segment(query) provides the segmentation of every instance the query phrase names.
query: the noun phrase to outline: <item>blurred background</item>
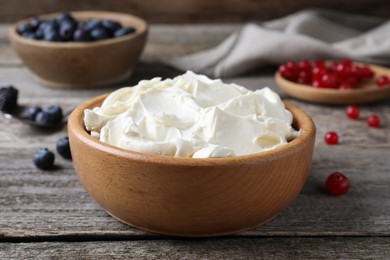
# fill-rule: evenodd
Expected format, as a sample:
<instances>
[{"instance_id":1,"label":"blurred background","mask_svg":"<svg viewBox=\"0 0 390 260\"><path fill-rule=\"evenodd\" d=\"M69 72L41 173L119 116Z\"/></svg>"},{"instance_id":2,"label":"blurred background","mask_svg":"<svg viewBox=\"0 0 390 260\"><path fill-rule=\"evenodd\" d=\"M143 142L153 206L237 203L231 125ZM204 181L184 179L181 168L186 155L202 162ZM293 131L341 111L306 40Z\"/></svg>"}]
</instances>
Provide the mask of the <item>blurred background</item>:
<instances>
[{"instance_id":1,"label":"blurred background","mask_svg":"<svg viewBox=\"0 0 390 260\"><path fill-rule=\"evenodd\" d=\"M267 20L283 16L305 8L323 8L342 11L359 14L382 16L383 17L390 17L390 0L222 0L115 0L4 0L0 0L0 22L13 22L30 16L63 10L101 10L125 12L134 14L142 17L151 23L203 23L207 22L218 23L229 23L244 22L254 20Z\"/></svg>"}]
</instances>

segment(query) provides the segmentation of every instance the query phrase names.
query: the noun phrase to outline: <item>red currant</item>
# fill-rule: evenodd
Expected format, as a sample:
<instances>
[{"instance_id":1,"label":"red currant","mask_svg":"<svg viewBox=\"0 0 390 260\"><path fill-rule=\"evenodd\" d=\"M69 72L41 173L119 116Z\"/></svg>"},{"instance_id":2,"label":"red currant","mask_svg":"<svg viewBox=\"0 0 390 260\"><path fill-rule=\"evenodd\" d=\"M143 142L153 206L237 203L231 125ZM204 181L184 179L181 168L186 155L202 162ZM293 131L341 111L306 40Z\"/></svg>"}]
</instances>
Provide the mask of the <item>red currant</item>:
<instances>
[{"instance_id":1,"label":"red currant","mask_svg":"<svg viewBox=\"0 0 390 260\"><path fill-rule=\"evenodd\" d=\"M280 66L279 68L279 72L283 78L284 76L285 78L289 76L289 71L286 65L285 66L284 64Z\"/></svg>"},{"instance_id":2,"label":"red currant","mask_svg":"<svg viewBox=\"0 0 390 260\"><path fill-rule=\"evenodd\" d=\"M336 74L339 80L345 80L352 76L353 78L353 75L351 75L351 67L349 66L347 66L342 63L341 63L337 65L336 70Z\"/></svg>"},{"instance_id":3,"label":"red currant","mask_svg":"<svg viewBox=\"0 0 390 260\"><path fill-rule=\"evenodd\" d=\"M326 144L331 145L333 145L338 144L339 140L339 138L336 132L330 131L325 134L324 139L326 143Z\"/></svg>"},{"instance_id":4,"label":"red currant","mask_svg":"<svg viewBox=\"0 0 390 260\"><path fill-rule=\"evenodd\" d=\"M289 63L281 65L279 68L279 72L281 76L291 81L292 81L296 82L298 78L298 65L294 62L289 62Z\"/></svg>"},{"instance_id":5,"label":"red currant","mask_svg":"<svg viewBox=\"0 0 390 260\"><path fill-rule=\"evenodd\" d=\"M328 192L332 195L338 196L347 193L350 187L350 182L348 178L346 176L339 172L334 172L328 176L326 180L326 185Z\"/></svg>"},{"instance_id":6,"label":"red currant","mask_svg":"<svg viewBox=\"0 0 390 260\"><path fill-rule=\"evenodd\" d=\"M379 87L383 87L390 84L390 78L388 76L384 75L383 76L379 76L376 81L376 83Z\"/></svg>"},{"instance_id":7,"label":"red currant","mask_svg":"<svg viewBox=\"0 0 390 260\"><path fill-rule=\"evenodd\" d=\"M346 113L348 117L348 118L353 119L358 119L360 115L360 108L357 106L347 106Z\"/></svg>"},{"instance_id":8,"label":"red currant","mask_svg":"<svg viewBox=\"0 0 390 260\"><path fill-rule=\"evenodd\" d=\"M299 74L298 79L298 83L304 84L308 85L311 84L311 74L309 72L305 71L300 71Z\"/></svg>"},{"instance_id":9,"label":"red currant","mask_svg":"<svg viewBox=\"0 0 390 260\"><path fill-rule=\"evenodd\" d=\"M291 71L295 73L296 72L297 72L299 68L298 69L298 65L297 63L293 61L290 61L286 63L287 68Z\"/></svg>"},{"instance_id":10,"label":"red currant","mask_svg":"<svg viewBox=\"0 0 390 260\"><path fill-rule=\"evenodd\" d=\"M334 72L336 71L339 64L338 62L334 62L330 63L330 64L328 68L329 71Z\"/></svg>"},{"instance_id":11,"label":"red currant","mask_svg":"<svg viewBox=\"0 0 390 260\"><path fill-rule=\"evenodd\" d=\"M326 68L326 65L324 60L318 60L314 62L315 67L322 68Z\"/></svg>"},{"instance_id":12,"label":"red currant","mask_svg":"<svg viewBox=\"0 0 390 260\"><path fill-rule=\"evenodd\" d=\"M356 80L357 81L361 76L361 72L358 66L352 65L350 68L350 78L352 78Z\"/></svg>"},{"instance_id":13,"label":"red currant","mask_svg":"<svg viewBox=\"0 0 390 260\"><path fill-rule=\"evenodd\" d=\"M309 61L305 60L301 61L300 61L298 65L300 70L303 71L307 72L311 71L312 67L311 63Z\"/></svg>"},{"instance_id":14,"label":"red currant","mask_svg":"<svg viewBox=\"0 0 390 260\"><path fill-rule=\"evenodd\" d=\"M342 64L345 66L349 66L349 68L352 64L352 60L347 58L345 58L341 61L341 65Z\"/></svg>"},{"instance_id":15,"label":"red currant","mask_svg":"<svg viewBox=\"0 0 390 260\"><path fill-rule=\"evenodd\" d=\"M329 73L323 75L320 81L322 87L327 88L335 88L337 87L337 83L336 78L333 74Z\"/></svg>"},{"instance_id":16,"label":"red currant","mask_svg":"<svg viewBox=\"0 0 390 260\"><path fill-rule=\"evenodd\" d=\"M312 70L312 75L314 80L321 80L322 76L326 73L326 69L325 68L315 67Z\"/></svg>"},{"instance_id":17,"label":"red currant","mask_svg":"<svg viewBox=\"0 0 390 260\"><path fill-rule=\"evenodd\" d=\"M381 121L380 117L374 114L372 114L368 116L367 121L368 126L375 128L379 127L381 123Z\"/></svg>"},{"instance_id":18,"label":"red currant","mask_svg":"<svg viewBox=\"0 0 390 260\"><path fill-rule=\"evenodd\" d=\"M365 67L361 67L360 70L360 75L362 78L366 78L368 79L373 78L374 74L374 72L367 66L363 66Z\"/></svg>"}]
</instances>

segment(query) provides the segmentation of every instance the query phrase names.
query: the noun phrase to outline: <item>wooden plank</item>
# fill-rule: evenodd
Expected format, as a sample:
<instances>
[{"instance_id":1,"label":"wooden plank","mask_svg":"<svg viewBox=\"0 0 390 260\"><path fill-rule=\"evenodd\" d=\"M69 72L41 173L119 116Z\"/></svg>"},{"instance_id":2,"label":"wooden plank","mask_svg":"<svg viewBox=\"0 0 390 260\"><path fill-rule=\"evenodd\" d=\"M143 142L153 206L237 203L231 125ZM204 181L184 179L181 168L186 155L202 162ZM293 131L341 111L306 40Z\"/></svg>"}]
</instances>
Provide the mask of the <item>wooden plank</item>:
<instances>
[{"instance_id":1,"label":"wooden plank","mask_svg":"<svg viewBox=\"0 0 390 260\"><path fill-rule=\"evenodd\" d=\"M271 222L254 230L241 233L237 236L261 237L266 236L390 236L390 182L388 157L390 133L386 128L390 122L389 104L385 103L362 107L363 117L372 111L382 116L385 127L377 129L369 129L363 120L354 121L346 119L343 107L335 107L321 106L289 100L303 108L312 116L318 127L316 146L311 174L301 194L293 203ZM103 238L115 235L120 238L133 237L157 237L119 223L109 216L85 192L78 181L71 163L57 157L58 170L47 172L38 171L31 162L34 151L43 145L53 150L57 139L65 134L65 130L57 132L45 132L34 130L15 121L0 118L0 185L0 240L49 238L56 239L63 239L75 237ZM28 71L24 67L0 68L0 86L10 82L20 88L21 104L42 104L57 103L66 108L70 108L96 95L114 90L112 88L65 91L41 87L32 81ZM335 197L327 195L324 189L324 182L327 175L336 170L342 171L350 177L353 186L347 196ZM172 77L180 72L155 64L143 63L137 69L129 83L133 83L141 79L157 76ZM272 74L266 71L261 75L226 79L226 81L241 84L253 90L267 84L276 89ZM323 134L330 129L340 133L341 144L336 146L326 146L323 141Z\"/></svg>"},{"instance_id":2,"label":"wooden plank","mask_svg":"<svg viewBox=\"0 0 390 260\"><path fill-rule=\"evenodd\" d=\"M111 242L107 241L97 242L70 242L16 243L0 243L0 258L5 259L116 259L208 259L301 259L389 259L390 255L390 238L267 238L262 239L228 239L194 240L121 241Z\"/></svg>"},{"instance_id":3,"label":"wooden plank","mask_svg":"<svg viewBox=\"0 0 390 260\"><path fill-rule=\"evenodd\" d=\"M4 0L0 0L0 22L13 22L20 19L44 13L56 12L60 10L106 10L132 13L140 16L153 23L214 22L238 22L269 19L282 16L309 7L314 7L338 10L375 15L389 16L390 12L387 0L373 0L369 1L361 0L355 0L353 4L348 0L333 1L313 0L290 1L286 0L280 1L264 0L260 1L242 0L226 0L222 3L217 0L189 0L184 2L180 0L163 0L158 2L137 0L130 1L114 0L109 1L99 0L88 0L80 1L74 0L62 1L40 0L16 0L10 1Z\"/></svg>"}]
</instances>

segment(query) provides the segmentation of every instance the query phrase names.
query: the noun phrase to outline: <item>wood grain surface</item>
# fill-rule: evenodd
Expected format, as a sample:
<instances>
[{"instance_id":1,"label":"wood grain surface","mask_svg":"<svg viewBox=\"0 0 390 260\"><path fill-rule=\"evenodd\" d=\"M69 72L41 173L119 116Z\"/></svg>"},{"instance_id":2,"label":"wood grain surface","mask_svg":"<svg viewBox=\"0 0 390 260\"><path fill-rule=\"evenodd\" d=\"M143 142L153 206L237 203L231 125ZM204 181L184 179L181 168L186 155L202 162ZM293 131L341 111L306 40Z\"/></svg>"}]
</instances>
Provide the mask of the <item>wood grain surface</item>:
<instances>
[{"instance_id":1,"label":"wood grain surface","mask_svg":"<svg viewBox=\"0 0 390 260\"><path fill-rule=\"evenodd\" d=\"M102 210L84 190L76 177L72 164L56 155L57 169L45 172L37 169L32 163L32 156L38 147L47 147L54 150L57 139L66 134L65 130L55 132L35 130L18 122L0 117L0 242L0 258L13 256L18 259L40 256L48 258L52 256L74 256L78 254L87 258L105 256L109 257L129 255L160 258L163 251L173 258L225 258L229 255L271 258L302 256L302 258L370 258L384 259L389 258L388 253L390 230L390 164L388 159L390 148L390 105L388 101L362 106L362 119L354 121L346 118L343 106L335 107L316 105L288 99L308 112L313 118L317 126L317 137L312 167L309 178L302 192L294 202L271 222L259 228L241 233L228 240L216 239L193 242L189 241L169 240L163 236L147 233L127 226L115 220ZM139 80L156 76L169 77L177 75L181 72L159 65L156 60L213 46L236 29L237 25L191 26L176 26L158 25L151 28L150 40L140 63L129 83L100 89L67 91L44 88L33 81L29 72L21 63L9 47L6 37L7 26L0 26L0 86L13 84L20 89L20 104L60 104L65 110L73 107L90 98L113 90L125 84L133 84ZM329 196L325 191L324 182L327 175L334 171L342 171L351 179L351 189L347 195L338 197ZM235 82L251 89L256 89L266 85L278 91L273 78L273 69L266 69L244 77L226 78L226 82ZM340 136L340 145L328 146L323 143L323 134L330 130L337 131ZM370 113L376 113L382 117L383 126L377 129L368 128L364 119ZM67 241L86 241L78 243L67 243ZM176 35L186 35L178 40ZM30 242L26 244L13 242Z\"/></svg>"},{"instance_id":2,"label":"wood grain surface","mask_svg":"<svg viewBox=\"0 0 390 260\"><path fill-rule=\"evenodd\" d=\"M136 241L68 242L17 243L0 243L0 258L25 259L147 259L152 260L169 259L173 260L190 259L214 260L236 259L240 260L255 259L263 259L267 260L274 259L364 259L389 259L390 253L388 249L390 242L390 238L384 238L269 238L251 239L245 238L201 240L144 240Z\"/></svg>"},{"instance_id":3,"label":"wood grain surface","mask_svg":"<svg viewBox=\"0 0 390 260\"><path fill-rule=\"evenodd\" d=\"M81 1L73 0L62 1L44 0L0 0L0 22L14 22L23 18L40 14L55 12L63 10L100 10L126 12L138 15L153 23L174 23L215 22L239 22L270 19L281 16L306 8L323 8L356 13L386 16L390 17L390 10L388 0L355 0L352 2L349 0L329 1L323 0L303 0L297 1L281 0L277 1L269 0L226 0L222 2L217 0L188 0L184 2L180 0L147 1L137 0L130 1L118 0L85 0Z\"/></svg>"}]
</instances>

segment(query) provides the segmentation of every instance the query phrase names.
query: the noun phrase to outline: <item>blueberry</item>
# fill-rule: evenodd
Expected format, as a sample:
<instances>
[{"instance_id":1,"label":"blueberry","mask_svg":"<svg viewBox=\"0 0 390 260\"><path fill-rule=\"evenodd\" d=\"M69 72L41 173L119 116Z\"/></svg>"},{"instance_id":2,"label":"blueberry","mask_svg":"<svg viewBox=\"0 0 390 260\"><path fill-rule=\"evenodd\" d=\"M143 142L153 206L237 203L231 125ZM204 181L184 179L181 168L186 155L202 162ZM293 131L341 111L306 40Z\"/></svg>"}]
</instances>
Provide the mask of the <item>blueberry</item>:
<instances>
[{"instance_id":1,"label":"blueberry","mask_svg":"<svg viewBox=\"0 0 390 260\"><path fill-rule=\"evenodd\" d=\"M120 37L125 35L130 34L135 32L135 29L132 27L128 27L126 28L122 28L116 31L115 30L114 37Z\"/></svg>"},{"instance_id":2,"label":"blueberry","mask_svg":"<svg viewBox=\"0 0 390 260\"><path fill-rule=\"evenodd\" d=\"M42 38L43 40L43 32L39 30L38 29L35 33L35 39L41 40Z\"/></svg>"},{"instance_id":3,"label":"blueberry","mask_svg":"<svg viewBox=\"0 0 390 260\"><path fill-rule=\"evenodd\" d=\"M18 26L18 33L22 35L25 33L30 33L34 32L34 27L29 23L23 23Z\"/></svg>"},{"instance_id":4,"label":"blueberry","mask_svg":"<svg viewBox=\"0 0 390 260\"><path fill-rule=\"evenodd\" d=\"M62 119L63 113L61 107L60 107L56 105L53 105L48 107L44 110L53 115L54 115L57 120L57 121L61 121Z\"/></svg>"},{"instance_id":5,"label":"blueberry","mask_svg":"<svg viewBox=\"0 0 390 260\"><path fill-rule=\"evenodd\" d=\"M73 18L73 16L68 12L63 12L56 18L58 19L56 19L58 23L61 23L65 21L70 21L74 23L77 21Z\"/></svg>"},{"instance_id":6,"label":"blueberry","mask_svg":"<svg viewBox=\"0 0 390 260\"><path fill-rule=\"evenodd\" d=\"M58 31L59 29L59 25L57 21L55 20L47 20L43 22L42 22L38 28L37 30L42 31L44 34L47 31Z\"/></svg>"},{"instance_id":7,"label":"blueberry","mask_svg":"<svg viewBox=\"0 0 390 260\"><path fill-rule=\"evenodd\" d=\"M40 25L43 21L42 18L38 17L33 18L30 22L30 24L34 29L34 30L38 29Z\"/></svg>"},{"instance_id":8,"label":"blueberry","mask_svg":"<svg viewBox=\"0 0 390 260\"><path fill-rule=\"evenodd\" d=\"M102 27L96 27L90 31L91 37L95 40L101 40L110 38L111 36L108 30L101 26Z\"/></svg>"},{"instance_id":9,"label":"blueberry","mask_svg":"<svg viewBox=\"0 0 390 260\"><path fill-rule=\"evenodd\" d=\"M59 32L60 36L63 40L68 41L72 39L75 28L76 30L77 25L76 23L69 20L65 20L60 24L60 28Z\"/></svg>"},{"instance_id":10,"label":"blueberry","mask_svg":"<svg viewBox=\"0 0 390 260\"><path fill-rule=\"evenodd\" d=\"M55 42L62 41L62 39L58 31L54 30L45 30L43 34L43 39L44 41Z\"/></svg>"},{"instance_id":11,"label":"blueberry","mask_svg":"<svg viewBox=\"0 0 390 260\"><path fill-rule=\"evenodd\" d=\"M50 122L50 118L49 114L44 111L41 111L37 113L34 120L35 120L36 123L42 125L49 125L53 123Z\"/></svg>"},{"instance_id":12,"label":"blueberry","mask_svg":"<svg viewBox=\"0 0 390 260\"><path fill-rule=\"evenodd\" d=\"M71 160L72 159L70 147L69 142L69 140L67 136L60 138L57 143L56 148L57 148L57 152L65 159Z\"/></svg>"},{"instance_id":13,"label":"blueberry","mask_svg":"<svg viewBox=\"0 0 390 260\"><path fill-rule=\"evenodd\" d=\"M41 169L42 170L48 170L52 168L54 163L55 157L55 155L50 151L46 148L40 148L42 149L38 149L33 158L33 161L37 168Z\"/></svg>"},{"instance_id":14,"label":"blueberry","mask_svg":"<svg viewBox=\"0 0 390 260\"><path fill-rule=\"evenodd\" d=\"M73 34L73 39L74 41L83 42L90 41L92 40L91 36L88 31L87 31L81 27L80 27L76 29Z\"/></svg>"},{"instance_id":15,"label":"blueberry","mask_svg":"<svg viewBox=\"0 0 390 260\"><path fill-rule=\"evenodd\" d=\"M94 19L90 19L92 20L88 20L85 24L85 29L89 31L93 30L94 29L102 26L102 21L100 20Z\"/></svg>"},{"instance_id":16,"label":"blueberry","mask_svg":"<svg viewBox=\"0 0 390 260\"><path fill-rule=\"evenodd\" d=\"M39 112L37 114L35 118L35 122L39 124L44 125L56 124L61 122L63 117L62 109L58 106L51 106L47 108L46 108Z\"/></svg>"},{"instance_id":17,"label":"blueberry","mask_svg":"<svg viewBox=\"0 0 390 260\"><path fill-rule=\"evenodd\" d=\"M18 90L12 86L7 86L9 87L4 87L0 88L0 110L6 113L12 113L18 106L17 102L18 96Z\"/></svg>"},{"instance_id":18,"label":"blueberry","mask_svg":"<svg viewBox=\"0 0 390 260\"><path fill-rule=\"evenodd\" d=\"M109 30L112 34L119 29L122 28L122 27L120 23L112 20L103 20L102 22L102 26Z\"/></svg>"},{"instance_id":19,"label":"blueberry","mask_svg":"<svg viewBox=\"0 0 390 260\"><path fill-rule=\"evenodd\" d=\"M39 34L32 32L26 32L21 35L24 37L30 39L40 39L39 36L40 38Z\"/></svg>"},{"instance_id":20,"label":"blueberry","mask_svg":"<svg viewBox=\"0 0 390 260\"><path fill-rule=\"evenodd\" d=\"M33 105L33 106L28 107L25 111L24 111L22 116L27 119L32 120L34 121L38 113L42 111L41 107Z\"/></svg>"}]
</instances>

